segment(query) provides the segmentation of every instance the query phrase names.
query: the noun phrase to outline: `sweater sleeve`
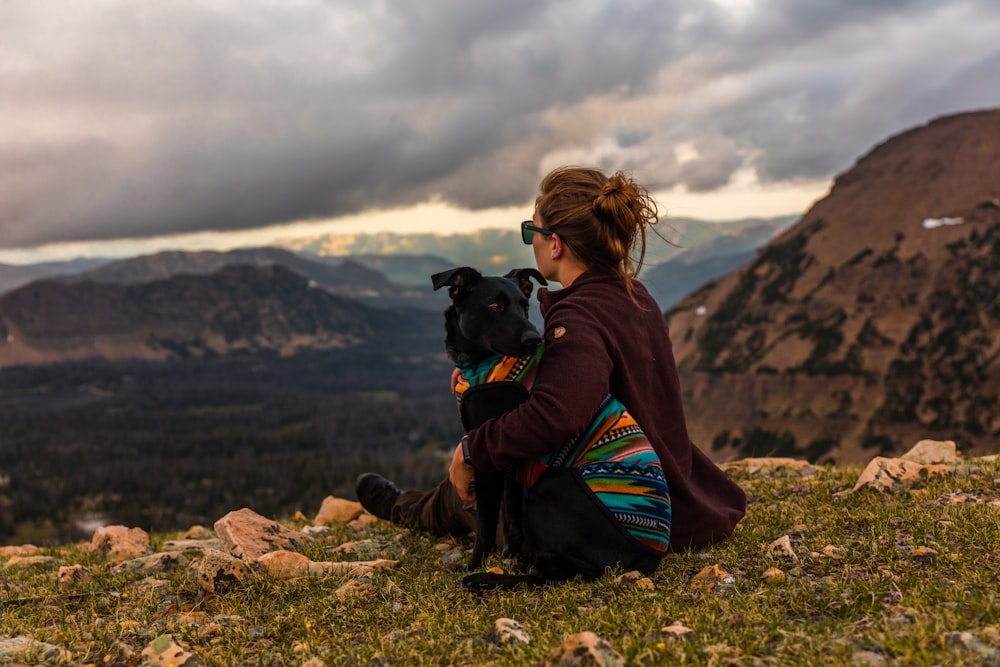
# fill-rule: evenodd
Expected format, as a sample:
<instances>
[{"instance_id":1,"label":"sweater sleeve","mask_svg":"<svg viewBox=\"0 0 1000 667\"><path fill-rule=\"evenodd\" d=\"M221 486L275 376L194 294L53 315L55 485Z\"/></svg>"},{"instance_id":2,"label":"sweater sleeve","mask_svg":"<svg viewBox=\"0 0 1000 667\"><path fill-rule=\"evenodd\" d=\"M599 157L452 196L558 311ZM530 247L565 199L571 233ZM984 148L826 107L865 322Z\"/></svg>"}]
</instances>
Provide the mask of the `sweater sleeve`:
<instances>
[{"instance_id":1,"label":"sweater sleeve","mask_svg":"<svg viewBox=\"0 0 1000 667\"><path fill-rule=\"evenodd\" d=\"M540 362L537 382L528 400L510 412L487 422L469 432L468 449L474 467L481 470L498 470L512 464L531 459L556 450L583 431L608 393L613 364L605 338L596 318L569 304L559 304L546 313L545 350Z\"/></svg>"}]
</instances>

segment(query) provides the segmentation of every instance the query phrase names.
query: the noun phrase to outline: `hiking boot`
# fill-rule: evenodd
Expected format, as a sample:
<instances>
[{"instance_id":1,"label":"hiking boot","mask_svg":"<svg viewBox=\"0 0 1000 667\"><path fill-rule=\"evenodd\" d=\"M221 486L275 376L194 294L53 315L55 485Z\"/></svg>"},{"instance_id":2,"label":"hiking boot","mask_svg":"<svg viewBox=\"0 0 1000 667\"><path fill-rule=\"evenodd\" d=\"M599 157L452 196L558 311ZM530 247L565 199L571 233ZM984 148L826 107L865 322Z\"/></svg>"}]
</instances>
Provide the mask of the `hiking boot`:
<instances>
[{"instance_id":1,"label":"hiking boot","mask_svg":"<svg viewBox=\"0 0 1000 667\"><path fill-rule=\"evenodd\" d=\"M382 519L391 521L391 510L402 492L391 481L375 473L364 473L357 478L356 485L356 496L362 507L370 513Z\"/></svg>"}]
</instances>

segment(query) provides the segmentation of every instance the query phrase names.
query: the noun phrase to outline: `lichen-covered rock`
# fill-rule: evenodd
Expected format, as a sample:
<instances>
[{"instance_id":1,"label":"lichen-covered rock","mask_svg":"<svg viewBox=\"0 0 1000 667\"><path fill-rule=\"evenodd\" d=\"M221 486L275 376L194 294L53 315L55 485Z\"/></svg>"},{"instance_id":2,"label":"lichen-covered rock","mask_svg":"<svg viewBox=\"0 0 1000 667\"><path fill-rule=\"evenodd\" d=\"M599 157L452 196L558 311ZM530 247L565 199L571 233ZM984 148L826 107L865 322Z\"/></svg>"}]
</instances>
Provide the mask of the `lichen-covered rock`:
<instances>
[{"instance_id":1,"label":"lichen-covered rock","mask_svg":"<svg viewBox=\"0 0 1000 667\"><path fill-rule=\"evenodd\" d=\"M57 573L57 584L59 588L66 589L75 586L89 583L93 580L93 576L90 570L84 566L78 564L60 567Z\"/></svg>"},{"instance_id":2,"label":"lichen-covered rock","mask_svg":"<svg viewBox=\"0 0 1000 667\"><path fill-rule=\"evenodd\" d=\"M242 561L224 552L212 550L208 550L204 554L198 566L197 578L201 588L208 593L225 593L242 587L249 579L251 575L249 567Z\"/></svg>"},{"instance_id":3,"label":"lichen-covered rock","mask_svg":"<svg viewBox=\"0 0 1000 667\"><path fill-rule=\"evenodd\" d=\"M281 550L297 551L313 540L300 532L290 529L247 508L244 508L227 514L215 523L214 527L224 550L247 563L253 563L266 553Z\"/></svg>"},{"instance_id":4,"label":"lichen-covered rock","mask_svg":"<svg viewBox=\"0 0 1000 667\"><path fill-rule=\"evenodd\" d=\"M118 563L150 553L150 541L148 533L139 528L130 528L120 525L98 527L95 531L89 546L90 550L110 557L113 562Z\"/></svg>"},{"instance_id":5,"label":"lichen-covered rock","mask_svg":"<svg viewBox=\"0 0 1000 667\"><path fill-rule=\"evenodd\" d=\"M624 667L625 663L624 657L612 648L610 644L594 633L589 631L572 635L566 638L562 645L553 651L545 664L562 667Z\"/></svg>"},{"instance_id":6,"label":"lichen-covered rock","mask_svg":"<svg viewBox=\"0 0 1000 667\"><path fill-rule=\"evenodd\" d=\"M334 523L348 523L358 518L365 511L359 502L331 496L327 496L322 502L320 509L313 521L314 525L328 525Z\"/></svg>"}]
</instances>

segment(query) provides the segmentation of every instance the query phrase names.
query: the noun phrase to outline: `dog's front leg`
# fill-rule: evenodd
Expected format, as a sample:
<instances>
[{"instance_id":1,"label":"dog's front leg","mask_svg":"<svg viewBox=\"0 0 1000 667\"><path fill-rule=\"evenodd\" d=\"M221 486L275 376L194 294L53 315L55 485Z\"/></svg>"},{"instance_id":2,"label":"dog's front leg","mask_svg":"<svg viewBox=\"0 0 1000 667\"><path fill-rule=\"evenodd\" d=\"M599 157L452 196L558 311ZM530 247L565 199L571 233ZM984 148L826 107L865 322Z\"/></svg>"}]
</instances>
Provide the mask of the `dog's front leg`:
<instances>
[{"instance_id":1,"label":"dog's front leg","mask_svg":"<svg viewBox=\"0 0 1000 667\"><path fill-rule=\"evenodd\" d=\"M505 545L502 554L505 559L524 559L523 549L524 545L523 519L524 505L524 492L522 484L513 476L513 472L509 472L505 477L503 503L503 524Z\"/></svg>"}]
</instances>

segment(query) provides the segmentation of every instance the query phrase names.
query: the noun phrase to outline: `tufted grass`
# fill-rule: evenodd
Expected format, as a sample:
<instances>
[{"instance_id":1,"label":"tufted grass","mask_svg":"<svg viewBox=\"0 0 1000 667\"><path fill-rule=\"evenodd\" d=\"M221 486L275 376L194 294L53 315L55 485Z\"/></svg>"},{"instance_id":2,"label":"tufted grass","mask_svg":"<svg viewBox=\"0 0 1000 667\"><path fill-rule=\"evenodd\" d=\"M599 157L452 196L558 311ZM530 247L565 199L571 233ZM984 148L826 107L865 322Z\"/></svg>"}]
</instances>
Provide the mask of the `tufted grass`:
<instances>
[{"instance_id":1,"label":"tufted grass","mask_svg":"<svg viewBox=\"0 0 1000 667\"><path fill-rule=\"evenodd\" d=\"M532 665L543 663L568 635L590 630L606 640L631 665L770 665L875 664L924 665L1000 664L1000 469L995 462L963 467L961 473L888 494L864 491L844 496L833 495L852 486L861 467L821 467L810 470L779 469L731 473L750 495L750 511L731 540L703 551L668 555L652 579L654 589L617 583L613 573L595 582L573 582L534 589L473 595L460 588L457 566L444 564L439 544L468 550L472 539L449 540L408 532L383 522L362 529L338 525L304 552L313 560L336 560L331 548L348 541L377 540L383 546L358 558L399 558L398 567L371 575L372 596L339 600L335 593L350 578L336 576L280 581L261 575L239 590L209 597L201 592L190 568L156 576L167 582L157 589L142 585L144 575L121 573L80 545L44 550L64 564L81 563L94 573L94 582L66 590L56 586L55 565L37 568L0 568L0 636L23 636L60 647L61 653L18 657L27 664L139 665L141 650L165 633L209 665L298 665L313 659L328 665ZM499 617L518 620L531 636L528 644L498 645L487 637ZM695 574L713 564L732 574L731 582L692 589ZM769 544L787 533L799 561L766 554ZM761 576L770 568L780 568L786 579L770 583ZM677 637L660 630L677 622L692 631ZM153 536L154 548L176 534ZM300 529L305 522L288 519L289 526Z\"/></svg>"}]
</instances>

